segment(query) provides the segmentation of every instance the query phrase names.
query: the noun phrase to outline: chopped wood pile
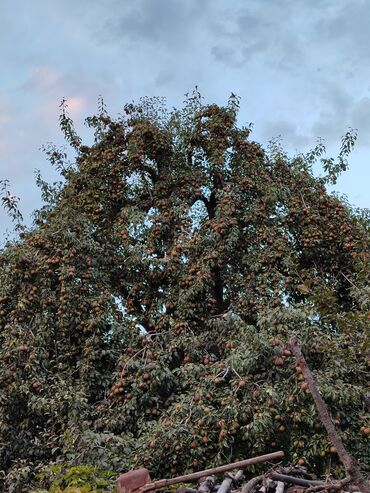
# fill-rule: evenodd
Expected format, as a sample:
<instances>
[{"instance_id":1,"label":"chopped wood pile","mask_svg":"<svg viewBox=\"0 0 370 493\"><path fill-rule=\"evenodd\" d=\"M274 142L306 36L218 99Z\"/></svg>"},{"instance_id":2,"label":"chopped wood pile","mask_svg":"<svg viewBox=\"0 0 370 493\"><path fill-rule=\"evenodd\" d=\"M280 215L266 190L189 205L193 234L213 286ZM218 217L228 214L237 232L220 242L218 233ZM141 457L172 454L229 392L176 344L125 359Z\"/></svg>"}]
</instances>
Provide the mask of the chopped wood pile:
<instances>
[{"instance_id":1,"label":"chopped wood pile","mask_svg":"<svg viewBox=\"0 0 370 493\"><path fill-rule=\"evenodd\" d=\"M305 467L299 466L285 467L277 466L272 468L264 474L255 477L244 483L242 483L243 470L239 470L234 474L228 473L222 483L218 483L215 475L211 475L204 478L200 479L196 488L179 488L176 493L282 493L307 493L345 491L353 492L359 489L349 484L352 481L347 477L341 480L335 480L332 478L328 478L324 481L318 480L316 476L308 471Z\"/></svg>"}]
</instances>

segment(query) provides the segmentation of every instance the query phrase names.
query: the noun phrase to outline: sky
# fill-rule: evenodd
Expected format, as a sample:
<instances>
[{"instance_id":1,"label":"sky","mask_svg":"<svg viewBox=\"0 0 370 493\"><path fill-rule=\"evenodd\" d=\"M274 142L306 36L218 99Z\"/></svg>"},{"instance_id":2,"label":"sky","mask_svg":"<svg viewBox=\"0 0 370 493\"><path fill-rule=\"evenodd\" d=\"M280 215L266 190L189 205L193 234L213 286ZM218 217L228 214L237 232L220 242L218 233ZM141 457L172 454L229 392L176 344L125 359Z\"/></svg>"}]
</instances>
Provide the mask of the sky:
<instances>
[{"instance_id":1,"label":"sky","mask_svg":"<svg viewBox=\"0 0 370 493\"><path fill-rule=\"evenodd\" d=\"M126 103L144 96L166 97L169 106L181 106L185 94L197 86L207 102L225 104L232 91L241 97L240 124L254 123L252 138L266 145L270 139L281 136L285 148L291 153L308 151L320 136L324 141L331 156L338 153L341 137L350 127L359 130L356 147L349 159L350 169L339 179L335 189L348 197L349 202L358 207L370 207L370 31L368 27L370 4L367 0L70 0L0 0L0 180L9 179L11 193L20 198L20 209L29 224L31 212L41 204L40 192L35 184L35 170L39 169L46 180L58 179L41 150L46 143L63 144L58 122L60 100L65 97L77 130L85 140L91 139L83 118L96 113L99 94L103 98L111 115L118 115ZM11 226L6 213L0 209L0 237Z\"/></svg>"}]
</instances>

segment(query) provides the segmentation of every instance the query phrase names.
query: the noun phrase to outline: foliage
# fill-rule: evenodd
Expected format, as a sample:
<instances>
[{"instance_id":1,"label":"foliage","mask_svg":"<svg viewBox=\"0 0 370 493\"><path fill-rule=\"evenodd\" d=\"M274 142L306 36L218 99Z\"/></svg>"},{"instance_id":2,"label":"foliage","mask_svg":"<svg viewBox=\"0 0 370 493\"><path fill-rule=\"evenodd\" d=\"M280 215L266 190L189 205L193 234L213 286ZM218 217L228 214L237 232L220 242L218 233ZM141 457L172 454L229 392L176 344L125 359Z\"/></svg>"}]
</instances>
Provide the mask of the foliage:
<instances>
[{"instance_id":1,"label":"foliage","mask_svg":"<svg viewBox=\"0 0 370 493\"><path fill-rule=\"evenodd\" d=\"M18 229L20 229L23 218L18 208L19 198L9 192L8 188L9 188L9 180L0 180L1 193L2 197L1 198L1 202L3 207L7 212L9 216Z\"/></svg>"},{"instance_id":2,"label":"foliage","mask_svg":"<svg viewBox=\"0 0 370 493\"><path fill-rule=\"evenodd\" d=\"M3 491L23 491L25 481L15 484L19 467L37 487L37 470L51 462L83 467L85 463L116 472L145 464L154 477L188 471L281 448L287 453L287 460L304 461L321 472L338 466L335 451L331 450L299 371L286 347L289 336L296 333L347 445L365 468L369 422L360 396L366 392L368 363L369 277L368 261L369 219L326 191L325 184L336 179L355 140L351 131L343 141L338 163L322 160L325 175L316 179L310 170L314 159L324 160L322 144L309 154L289 158L275 142L266 151L250 138L251 128L237 126L238 99L232 96L226 106L204 105L197 91L188 97L183 109L168 112L161 100L144 99L138 104L125 105L124 115L112 120L101 101L98 114L85 120L95 133L94 145L84 146L75 132L63 100L60 123L66 139L78 155L72 164L65 153L49 146L45 151L61 173L63 181L51 187L38 177L47 204L36 213L34 227L21 233L19 240L7 244L0 254L0 465L4 478Z\"/></svg>"},{"instance_id":3,"label":"foliage","mask_svg":"<svg viewBox=\"0 0 370 493\"><path fill-rule=\"evenodd\" d=\"M90 466L83 465L83 466L68 467L58 464L47 468L38 475L38 480L42 483L45 479L48 481L52 480L52 484L48 490L36 489L33 493L103 493L111 490L112 479L114 479L115 474L109 471Z\"/></svg>"}]
</instances>

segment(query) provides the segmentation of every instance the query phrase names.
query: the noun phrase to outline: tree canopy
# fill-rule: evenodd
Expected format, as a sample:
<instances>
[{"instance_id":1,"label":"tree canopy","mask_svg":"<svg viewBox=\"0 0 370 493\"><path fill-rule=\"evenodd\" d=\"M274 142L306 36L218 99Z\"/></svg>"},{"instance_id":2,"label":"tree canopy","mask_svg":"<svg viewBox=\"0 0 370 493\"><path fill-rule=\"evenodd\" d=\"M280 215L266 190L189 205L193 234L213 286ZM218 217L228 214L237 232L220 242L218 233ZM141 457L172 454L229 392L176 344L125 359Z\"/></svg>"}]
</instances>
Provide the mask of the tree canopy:
<instances>
[{"instance_id":1,"label":"tree canopy","mask_svg":"<svg viewBox=\"0 0 370 493\"><path fill-rule=\"evenodd\" d=\"M37 486L47 482L45 468L49 464L82 466L88 464L114 472L144 465L155 475L174 474L282 448L290 460L313 465L321 472L337 466L335 451L331 450L300 371L286 346L290 335L297 335L344 440L364 468L368 457L369 418L360 396L366 393L369 358L369 217L325 189L345 167L356 136L351 130L344 136L337 160L324 158L325 147L320 142L310 153L289 157L276 141L266 149L251 139L251 127L237 124L239 101L233 95L226 106L204 104L197 91L188 97L182 109L169 111L160 99L143 99L137 104L126 104L123 115L112 119L100 100L98 114L85 120L94 133L94 143L85 146L75 131L64 101L59 124L76 157L69 159L64 149L47 146L45 152L61 175L61 182L50 185L37 177L46 204L36 213L33 227L21 229L20 238L6 244L0 253L0 462L5 492L13 482L21 492L33 480ZM16 222L20 219L14 199L4 196L3 202ZM322 164L323 176L315 177L311 168L316 161Z\"/></svg>"}]
</instances>

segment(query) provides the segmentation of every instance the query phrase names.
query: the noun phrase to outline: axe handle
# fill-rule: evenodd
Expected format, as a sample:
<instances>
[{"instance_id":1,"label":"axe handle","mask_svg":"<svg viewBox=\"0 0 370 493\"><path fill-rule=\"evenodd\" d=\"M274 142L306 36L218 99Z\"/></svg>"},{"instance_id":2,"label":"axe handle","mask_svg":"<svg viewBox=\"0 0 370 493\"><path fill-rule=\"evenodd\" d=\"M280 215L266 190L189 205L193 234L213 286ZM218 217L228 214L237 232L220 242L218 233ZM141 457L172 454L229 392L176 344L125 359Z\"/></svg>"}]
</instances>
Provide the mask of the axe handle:
<instances>
[{"instance_id":1,"label":"axe handle","mask_svg":"<svg viewBox=\"0 0 370 493\"><path fill-rule=\"evenodd\" d=\"M236 469L242 469L250 465L266 462L281 458L285 455L283 451L278 451L276 452L260 456L213 468L173 478L160 480L147 484L140 488L139 491L144 492L150 491L183 482L192 482L206 476L230 471Z\"/></svg>"}]
</instances>

